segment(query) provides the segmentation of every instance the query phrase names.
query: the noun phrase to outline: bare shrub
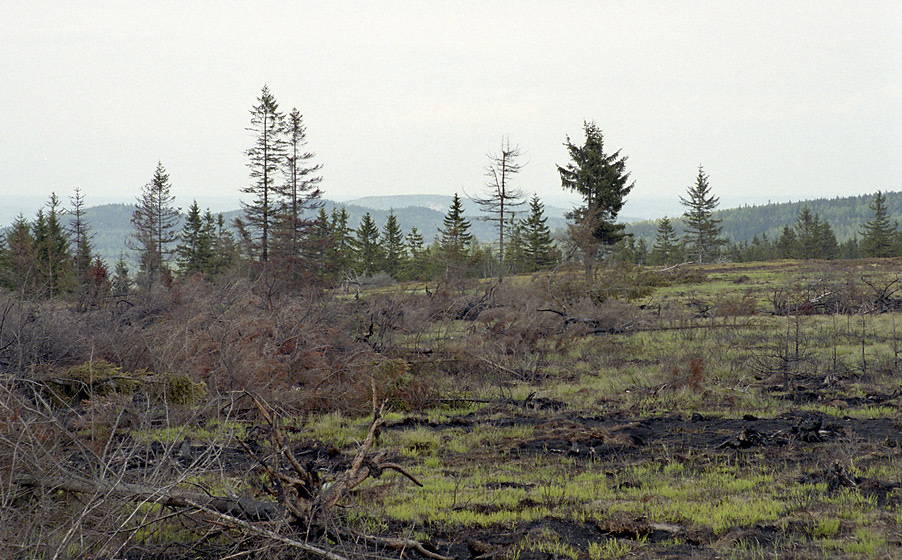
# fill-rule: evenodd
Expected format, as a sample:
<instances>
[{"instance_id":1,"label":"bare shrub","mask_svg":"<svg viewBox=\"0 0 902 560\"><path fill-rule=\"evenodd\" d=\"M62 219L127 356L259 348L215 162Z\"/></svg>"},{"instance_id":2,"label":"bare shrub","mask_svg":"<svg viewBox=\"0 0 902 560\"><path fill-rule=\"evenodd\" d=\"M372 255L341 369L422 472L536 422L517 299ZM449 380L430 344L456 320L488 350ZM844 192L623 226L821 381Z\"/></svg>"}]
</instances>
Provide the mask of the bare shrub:
<instances>
[{"instance_id":1,"label":"bare shrub","mask_svg":"<svg viewBox=\"0 0 902 560\"><path fill-rule=\"evenodd\" d=\"M730 295L719 298L716 305L715 317L743 317L756 315L758 312L756 299L751 294L747 293L740 296L734 295Z\"/></svg>"},{"instance_id":2,"label":"bare shrub","mask_svg":"<svg viewBox=\"0 0 902 560\"><path fill-rule=\"evenodd\" d=\"M216 394L236 390L249 390L259 393L272 402L308 410L334 410L365 411L368 407L365 388L369 381L368 370L375 361L375 353L366 344L351 337L353 319L343 303L309 294L276 296L270 301L235 287L218 287L206 285L181 294L182 303L147 329L143 335L156 368L162 371L183 371L193 379L205 382Z\"/></svg>"},{"instance_id":3,"label":"bare shrub","mask_svg":"<svg viewBox=\"0 0 902 560\"><path fill-rule=\"evenodd\" d=\"M701 357L697 356L692 356L680 363L675 363L670 366L669 379L669 383L672 388L678 388L687 387L695 391L700 390L704 388L706 368L705 360Z\"/></svg>"},{"instance_id":4,"label":"bare shrub","mask_svg":"<svg viewBox=\"0 0 902 560\"><path fill-rule=\"evenodd\" d=\"M47 363L64 364L74 364L81 360L87 351L86 333L81 329L78 321L63 303L56 301L36 302L22 301L10 296L0 301L0 305L4 311L2 325L0 329L0 373L8 373L21 376L27 373L34 365Z\"/></svg>"}]
</instances>

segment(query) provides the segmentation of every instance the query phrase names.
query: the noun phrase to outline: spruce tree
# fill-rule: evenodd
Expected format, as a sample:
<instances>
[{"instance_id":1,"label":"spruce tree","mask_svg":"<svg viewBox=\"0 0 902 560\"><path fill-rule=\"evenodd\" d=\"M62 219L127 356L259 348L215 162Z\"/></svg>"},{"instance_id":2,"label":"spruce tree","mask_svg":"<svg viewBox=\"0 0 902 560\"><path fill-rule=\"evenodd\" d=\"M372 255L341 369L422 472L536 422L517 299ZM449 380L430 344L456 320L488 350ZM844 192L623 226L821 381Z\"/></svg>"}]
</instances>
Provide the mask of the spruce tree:
<instances>
[{"instance_id":1,"label":"spruce tree","mask_svg":"<svg viewBox=\"0 0 902 560\"><path fill-rule=\"evenodd\" d=\"M817 241L817 250L818 258L823 259L836 259L839 255L839 246L834 232L830 223L826 220L821 220L817 214L815 214L816 224L815 232Z\"/></svg>"},{"instance_id":2,"label":"spruce tree","mask_svg":"<svg viewBox=\"0 0 902 560\"><path fill-rule=\"evenodd\" d=\"M708 177L701 166L699 167L696 184L688 189L688 198L680 197L680 201L687 209L684 214L685 232L684 237L689 254L696 263L713 262L719 255L720 247L726 242L720 236L721 231L720 220L713 217L713 213L720 200L712 194L708 181Z\"/></svg>"},{"instance_id":3,"label":"spruce tree","mask_svg":"<svg viewBox=\"0 0 902 560\"><path fill-rule=\"evenodd\" d=\"M798 245L795 231L787 223L784 227L775 245L776 256L780 259L790 259L797 258L798 254Z\"/></svg>"},{"instance_id":4,"label":"spruce tree","mask_svg":"<svg viewBox=\"0 0 902 560\"><path fill-rule=\"evenodd\" d=\"M292 278L297 279L303 269L309 266L313 248L307 244L313 220L304 218L305 211L314 209L318 206L321 192L317 187L322 178L315 173L321 169L321 165L311 163L314 154L303 149L307 143L306 130L299 109L293 108L286 119L284 126L285 156L283 162L285 182L277 191L281 198L276 235L279 248L280 257Z\"/></svg>"},{"instance_id":5,"label":"spruce tree","mask_svg":"<svg viewBox=\"0 0 902 560\"><path fill-rule=\"evenodd\" d=\"M343 274L349 270L354 259L354 230L349 227L349 215L345 207L337 208L337 207L332 210L331 219L332 251L337 274Z\"/></svg>"},{"instance_id":6,"label":"spruce tree","mask_svg":"<svg viewBox=\"0 0 902 560\"><path fill-rule=\"evenodd\" d=\"M678 263L681 258L678 237L670 219L665 216L659 221L655 240L652 247L651 255L651 259L654 264L667 265Z\"/></svg>"},{"instance_id":7,"label":"spruce tree","mask_svg":"<svg viewBox=\"0 0 902 560\"><path fill-rule=\"evenodd\" d=\"M132 282L128 265L125 258L124 254L121 252L119 258L116 263L111 285L113 295L117 297L125 297L131 292Z\"/></svg>"},{"instance_id":8,"label":"spruce tree","mask_svg":"<svg viewBox=\"0 0 902 560\"><path fill-rule=\"evenodd\" d=\"M37 290L38 262L37 251L31 227L27 220L20 214L6 232L4 238L2 276L0 276L0 284L8 289L17 291L23 297L34 295Z\"/></svg>"},{"instance_id":9,"label":"spruce tree","mask_svg":"<svg viewBox=\"0 0 902 560\"><path fill-rule=\"evenodd\" d=\"M205 213L204 218L207 228L214 233L212 253L212 260L210 272L215 275L225 271L235 263L238 257L238 251L234 236L231 230L226 227L224 218L222 214L217 214L214 218L209 209Z\"/></svg>"},{"instance_id":10,"label":"spruce tree","mask_svg":"<svg viewBox=\"0 0 902 560\"><path fill-rule=\"evenodd\" d=\"M173 206L174 198L170 193L169 175L159 161L151 181L143 187L141 196L138 200L132 215L133 236L130 242L130 247L138 251L139 273L143 280L144 287L149 287L168 273L167 260L174 250L170 247L178 238L177 227L179 220L179 209Z\"/></svg>"},{"instance_id":11,"label":"spruce tree","mask_svg":"<svg viewBox=\"0 0 902 560\"><path fill-rule=\"evenodd\" d=\"M76 188L74 194L70 199L72 207L68 212L71 217L69 231L75 252L73 261L76 277L76 281L82 288L86 287L89 280L87 276L88 271L93 265L92 248L90 242L91 237L89 225L85 218L84 197L80 189Z\"/></svg>"},{"instance_id":12,"label":"spruce tree","mask_svg":"<svg viewBox=\"0 0 902 560\"><path fill-rule=\"evenodd\" d=\"M898 254L897 241L899 228L897 224L891 224L885 195L879 190L869 206L873 213L872 219L865 223L859 233L861 237L859 244L859 251L862 257L891 257Z\"/></svg>"},{"instance_id":13,"label":"spruce tree","mask_svg":"<svg viewBox=\"0 0 902 560\"><path fill-rule=\"evenodd\" d=\"M182 274L189 275L197 273L206 274L211 274L214 268L216 233L215 225L212 215L207 211L206 215L202 215L196 200L194 200L188 211L180 238L180 242L176 249L177 262Z\"/></svg>"},{"instance_id":14,"label":"spruce tree","mask_svg":"<svg viewBox=\"0 0 902 560\"><path fill-rule=\"evenodd\" d=\"M245 233L252 243L250 248L261 262L268 262L273 224L278 208L277 191L277 173L284 163L285 151L285 143L283 137L284 116L279 110L278 103L265 84L256 104L251 110L251 123L248 130L255 135L254 144L246 153L249 159L248 165L253 183L241 191L254 197L251 203L241 203L245 213L245 224L254 230Z\"/></svg>"},{"instance_id":15,"label":"spruce tree","mask_svg":"<svg viewBox=\"0 0 902 560\"><path fill-rule=\"evenodd\" d=\"M835 235L829 223L825 220L821 220L818 214L812 213L806 205L801 211L794 226L795 238L794 254L797 258L808 259L832 259L838 256L838 246Z\"/></svg>"},{"instance_id":16,"label":"spruce tree","mask_svg":"<svg viewBox=\"0 0 902 560\"><path fill-rule=\"evenodd\" d=\"M71 288L72 280L72 260L68 235L61 221L61 215L60 202L56 194L52 193L48 202L46 213L42 210L38 212L38 216L32 225L32 231L38 263L38 281L42 287L43 294L51 298L55 297Z\"/></svg>"},{"instance_id":17,"label":"spruce tree","mask_svg":"<svg viewBox=\"0 0 902 560\"><path fill-rule=\"evenodd\" d=\"M382 231L381 245L384 255L384 270L395 279L400 278L402 272L406 266L406 256L404 244L404 236L393 210L390 211Z\"/></svg>"},{"instance_id":18,"label":"spruce tree","mask_svg":"<svg viewBox=\"0 0 902 560\"><path fill-rule=\"evenodd\" d=\"M473 238L469 230L471 226L469 220L465 219L461 199L455 192L450 208L443 220L443 226L439 230L438 246L448 275L464 275L469 255L469 251Z\"/></svg>"},{"instance_id":19,"label":"spruce tree","mask_svg":"<svg viewBox=\"0 0 902 560\"><path fill-rule=\"evenodd\" d=\"M311 257L315 265L316 274L320 282L327 283L334 281L337 270L330 218L324 206L320 206L318 213L312 224L307 241Z\"/></svg>"},{"instance_id":20,"label":"spruce tree","mask_svg":"<svg viewBox=\"0 0 902 560\"><path fill-rule=\"evenodd\" d=\"M425 246L423 237L416 227L412 227L406 238L406 247L408 254L406 261L405 278L413 280L424 280L428 269L428 251Z\"/></svg>"},{"instance_id":21,"label":"spruce tree","mask_svg":"<svg viewBox=\"0 0 902 560\"><path fill-rule=\"evenodd\" d=\"M567 215L571 221L570 236L573 241L584 253L587 278L591 280L594 276L595 261L600 248L610 248L623 238L625 225L617 223L617 217L623 206L626 197L635 185L629 181L630 174L626 170L627 156L620 156L620 149L610 154L605 153L603 133L594 122L584 122L585 142L581 145L574 145L567 136L566 145L572 161L565 166L558 166L563 188L577 192L583 198L583 205Z\"/></svg>"},{"instance_id":22,"label":"spruce tree","mask_svg":"<svg viewBox=\"0 0 902 560\"><path fill-rule=\"evenodd\" d=\"M643 265L647 263L649 251L648 252L647 242L642 237L633 242L634 264ZM628 241L633 241L634 238L630 237L629 236Z\"/></svg>"},{"instance_id":23,"label":"spruce tree","mask_svg":"<svg viewBox=\"0 0 902 560\"><path fill-rule=\"evenodd\" d=\"M798 258L805 259L819 258L819 233L820 225L818 216L810 211L809 206L804 206L801 210L794 225L796 244L795 254Z\"/></svg>"},{"instance_id":24,"label":"spruce tree","mask_svg":"<svg viewBox=\"0 0 902 560\"><path fill-rule=\"evenodd\" d=\"M524 263L527 272L534 272L550 266L556 261L556 251L550 229L547 225L547 219L544 214L544 205L535 193L529 203L529 214L519 224L519 231L522 241L522 251Z\"/></svg>"},{"instance_id":25,"label":"spruce tree","mask_svg":"<svg viewBox=\"0 0 902 560\"><path fill-rule=\"evenodd\" d=\"M356 236L353 241L353 246L357 272L363 275L370 275L374 274L381 269L384 261L384 256L383 249L379 241L379 230L369 212L367 212L363 217L356 231Z\"/></svg>"}]
</instances>

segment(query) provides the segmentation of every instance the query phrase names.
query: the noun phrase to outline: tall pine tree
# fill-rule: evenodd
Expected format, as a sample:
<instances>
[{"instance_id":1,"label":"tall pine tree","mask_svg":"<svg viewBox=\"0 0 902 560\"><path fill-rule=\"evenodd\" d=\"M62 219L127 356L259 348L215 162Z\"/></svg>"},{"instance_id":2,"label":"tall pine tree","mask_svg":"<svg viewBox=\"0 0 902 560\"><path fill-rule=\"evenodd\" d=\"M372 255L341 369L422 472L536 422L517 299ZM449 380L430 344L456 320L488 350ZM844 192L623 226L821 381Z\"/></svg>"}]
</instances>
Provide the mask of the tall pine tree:
<instances>
[{"instance_id":1,"label":"tall pine tree","mask_svg":"<svg viewBox=\"0 0 902 560\"><path fill-rule=\"evenodd\" d=\"M428 252L425 246L424 239L422 235L416 227L412 227L406 238L406 247L408 254L406 261L406 266L404 275L405 279L416 280L420 280L425 279L428 268Z\"/></svg>"},{"instance_id":2,"label":"tall pine tree","mask_svg":"<svg viewBox=\"0 0 902 560\"><path fill-rule=\"evenodd\" d=\"M2 268L0 268L0 284L8 289L17 291L22 298L35 295L37 291L38 263L37 250L31 226L23 216L19 215L10 227L6 230L4 238L5 243L2 249Z\"/></svg>"},{"instance_id":3,"label":"tall pine tree","mask_svg":"<svg viewBox=\"0 0 902 560\"><path fill-rule=\"evenodd\" d=\"M557 252L552 238L550 229L547 225L547 219L544 214L544 205L535 193L529 204L529 214L519 223L519 232L522 239L522 248L525 271L532 272L548 267L555 263L557 259Z\"/></svg>"},{"instance_id":4,"label":"tall pine tree","mask_svg":"<svg viewBox=\"0 0 902 560\"><path fill-rule=\"evenodd\" d=\"M381 270L384 260L384 253L379 241L379 230L369 212L367 212L363 217L356 231L356 235L353 244L357 272L363 275L371 275Z\"/></svg>"},{"instance_id":5,"label":"tall pine tree","mask_svg":"<svg viewBox=\"0 0 902 560\"><path fill-rule=\"evenodd\" d=\"M130 247L138 251L139 273L145 287L148 287L168 274L167 261L173 250L171 246L178 238L177 227L179 220L179 209L173 206L174 198L170 193L169 175L159 161L151 181L143 187L141 196L138 200L132 215L133 232Z\"/></svg>"},{"instance_id":6,"label":"tall pine tree","mask_svg":"<svg viewBox=\"0 0 902 560\"><path fill-rule=\"evenodd\" d=\"M674 264L679 261L681 257L679 253L680 246L675 229L672 224L671 220L665 216L659 221L656 236L651 253L651 260L653 264L666 265Z\"/></svg>"},{"instance_id":7,"label":"tall pine tree","mask_svg":"<svg viewBox=\"0 0 902 560\"><path fill-rule=\"evenodd\" d=\"M178 264L182 274L189 275L197 273L206 274L211 274L214 269L216 254L216 225L209 211L203 216L195 199L188 211L180 238L180 242L176 249Z\"/></svg>"},{"instance_id":8,"label":"tall pine tree","mask_svg":"<svg viewBox=\"0 0 902 560\"><path fill-rule=\"evenodd\" d=\"M249 159L248 165L253 183L241 191L254 197L251 203L242 203L246 222L238 222L243 236L250 241L249 248L261 262L268 262L274 218L278 211L277 188L278 171L283 164L286 151L283 135L284 116L279 110L278 103L265 84L256 104L251 110L251 123L248 130L255 135L254 144L246 153Z\"/></svg>"},{"instance_id":9,"label":"tall pine tree","mask_svg":"<svg viewBox=\"0 0 902 560\"><path fill-rule=\"evenodd\" d=\"M32 225L32 233L34 240L38 266L38 282L41 287L41 292L52 299L71 288L72 280L72 261L68 235L61 221L60 201L54 192L48 201L46 214L43 210L39 211L35 221Z\"/></svg>"},{"instance_id":10,"label":"tall pine tree","mask_svg":"<svg viewBox=\"0 0 902 560\"><path fill-rule=\"evenodd\" d=\"M443 224L439 231L438 247L441 257L446 269L446 274L453 276L463 276L466 270L470 247L473 238L470 232L471 223L465 218L461 200L457 192L455 193L449 210L443 219Z\"/></svg>"},{"instance_id":11,"label":"tall pine tree","mask_svg":"<svg viewBox=\"0 0 902 560\"><path fill-rule=\"evenodd\" d=\"M70 199L71 208L68 212L71 217L69 227L70 236L74 246L74 266L77 284L82 288L87 288L91 281L87 271L94 266L92 252L90 228L85 216L84 197L80 189L76 188L74 194Z\"/></svg>"},{"instance_id":12,"label":"tall pine tree","mask_svg":"<svg viewBox=\"0 0 902 560\"><path fill-rule=\"evenodd\" d=\"M306 130L302 117L298 109L293 108L285 121L284 134L285 156L283 162L285 182L277 191L281 198L281 204L277 224L277 244L282 262L292 279L298 279L303 269L313 269L312 261L314 249L308 243L314 219L304 217L305 211L314 209L319 206L320 191L317 186L323 178L315 174L321 169L321 165L312 163L314 154L304 149L307 143Z\"/></svg>"},{"instance_id":13,"label":"tall pine tree","mask_svg":"<svg viewBox=\"0 0 902 560\"><path fill-rule=\"evenodd\" d=\"M349 225L349 215L345 207L337 207L332 210L331 218L332 254L337 273L341 275L349 271L354 260L354 231Z\"/></svg>"},{"instance_id":14,"label":"tall pine tree","mask_svg":"<svg viewBox=\"0 0 902 560\"><path fill-rule=\"evenodd\" d=\"M390 211L382 231L381 244L384 256L384 271L394 278L398 279L402 276L402 272L406 267L406 255L404 243L404 236L393 210Z\"/></svg>"}]
</instances>

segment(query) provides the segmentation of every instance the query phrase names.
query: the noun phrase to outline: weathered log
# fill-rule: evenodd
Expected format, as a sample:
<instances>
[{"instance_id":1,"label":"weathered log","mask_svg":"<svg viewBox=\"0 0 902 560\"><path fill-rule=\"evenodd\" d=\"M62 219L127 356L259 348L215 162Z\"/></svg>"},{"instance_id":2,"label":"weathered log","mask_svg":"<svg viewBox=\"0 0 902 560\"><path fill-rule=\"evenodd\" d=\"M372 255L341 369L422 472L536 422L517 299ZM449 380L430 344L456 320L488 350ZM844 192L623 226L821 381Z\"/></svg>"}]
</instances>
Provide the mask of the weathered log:
<instances>
[{"instance_id":1,"label":"weathered log","mask_svg":"<svg viewBox=\"0 0 902 560\"><path fill-rule=\"evenodd\" d=\"M102 480L90 480L76 475L49 477L39 477L23 474L15 477L14 481L17 485L50 489L86 494L97 494L134 502L148 502L174 508L185 508L200 505L209 510L239 518L254 521L266 521L285 518L287 511L275 503L260 501L245 497L212 496L204 494L183 491L176 488L163 488L147 485L121 482L113 483Z\"/></svg>"}]
</instances>

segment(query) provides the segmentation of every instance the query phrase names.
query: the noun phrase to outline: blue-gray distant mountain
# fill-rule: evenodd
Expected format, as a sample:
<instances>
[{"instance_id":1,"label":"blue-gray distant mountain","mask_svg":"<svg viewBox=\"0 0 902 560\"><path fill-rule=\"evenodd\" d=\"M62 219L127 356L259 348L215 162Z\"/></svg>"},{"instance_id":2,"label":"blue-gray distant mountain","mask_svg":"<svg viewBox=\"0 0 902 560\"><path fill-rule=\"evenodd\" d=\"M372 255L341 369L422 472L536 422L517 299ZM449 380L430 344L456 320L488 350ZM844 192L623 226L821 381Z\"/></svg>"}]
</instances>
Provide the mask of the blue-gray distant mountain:
<instances>
[{"instance_id":1,"label":"blue-gray distant mountain","mask_svg":"<svg viewBox=\"0 0 902 560\"><path fill-rule=\"evenodd\" d=\"M854 236L872 215L869 205L873 199L872 195L760 205L721 210L716 214L722 221L724 235L733 242L750 240L753 236L765 234L773 241L777 238L784 225L792 225L802 207L806 206L830 223L840 243ZM380 229L384 226L389 210L393 209L405 234L415 226L428 242L435 238L452 197L439 195L405 195L364 197L339 203L327 200L323 202L328 214L337 206L345 206L349 215L349 226L356 228L365 213L369 212ZM130 220L134 208L133 204L107 204L87 208L85 216L92 234L95 252L111 265L124 253L131 258L125 243L132 233ZM477 206L467 199L463 199L465 214L472 223L472 231L481 242L493 242L497 236L491 222L477 220L479 214ZM657 222L649 221L628 224L627 230L651 245L656 234ZM566 230L565 209L545 206L549 226L554 232ZM902 192L885 193L891 220L902 221ZM240 209L222 213L228 223L241 214ZM179 199L178 204L184 207L190 203ZM680 229L679 220L674 220L675 226Z\"/></svg>"},{"instance_id":2,"label":"blue-gray distant mountain","mask_svg":"<svg viewBox=\"0 0 902 560\"><path fill-rule=\"evenodd\" d=\"M346 201L342 204L354 205L366 208L386 211L393 209L397 210L401 208L417 207L428 208L438 212L444 215L448 210L454 196L438 195L430 195L409 195L375 196L362 197ZM479 215L479 208L476 204L462 193L459 192L464 211L468 215L472 217ZM562 218L569 209L545 205L545 214L549 219ZM528 202L519 207L519 212L525 212Z\"/></svg>"},{"instance_id":3,"label":"blue-gray distant mountain","mask_svg":"<svg viewBox=\"0 0 902 560\"><path fill-rule=\"evenodd\" d=\"M390 211L394 211L400 225L405 234L413 227L417 228L427 242L434 240L450 205L453 197L440 195L401 195L397 196L379 196L365 197L341 202L325 201L324 205L329 213L336 206L345 206L350 216L349 224L356 228L364 214L368 211L380 228L384 225ZM461 198L465 217L472 222L471 231L479 242L493 242L497 236L497 230L492 222L479 219L482 215L477 205L469 199ZM566 210L546 207L547 222L552 231L566 228L566 221L563 216ZM525 204L518 209L523 218L528 206Z\"/></svg>"}]
</instances>

